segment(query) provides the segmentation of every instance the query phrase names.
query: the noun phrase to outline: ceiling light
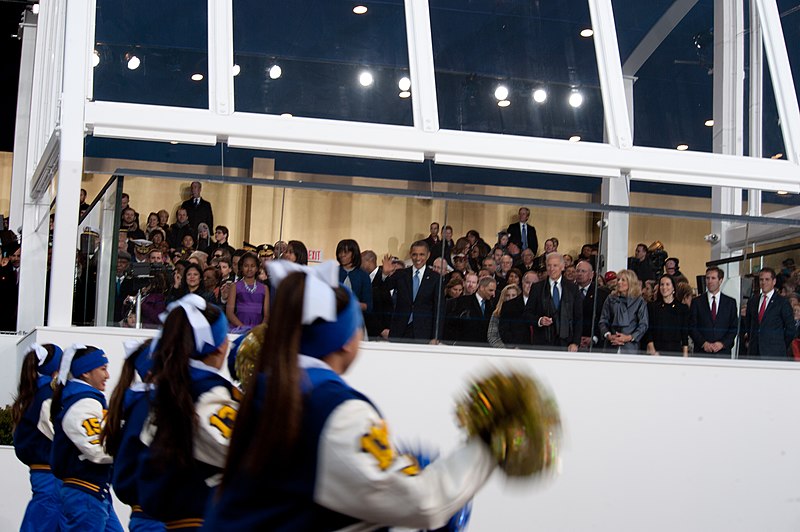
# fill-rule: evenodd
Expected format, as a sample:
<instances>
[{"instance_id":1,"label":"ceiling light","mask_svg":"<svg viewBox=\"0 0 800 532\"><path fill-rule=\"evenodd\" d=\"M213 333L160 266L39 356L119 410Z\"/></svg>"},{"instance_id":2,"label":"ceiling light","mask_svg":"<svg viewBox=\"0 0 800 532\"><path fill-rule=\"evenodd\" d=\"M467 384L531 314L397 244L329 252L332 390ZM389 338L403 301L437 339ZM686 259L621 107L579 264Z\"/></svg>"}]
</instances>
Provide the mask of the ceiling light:
<instances>
[{"instance_id":1,"label":"ceiling light","mask_svg":"<svg viewBox=\"0 0 800 532\"><path fill-rule=\"evenodd\" d=\"M373 75L367 71L363 71L359 76L359 82L362 86L367 87L371 86L374 81Z\"/></svg>"},{"instance_id":2,"label":"ceiling light","mask_svg":"<svg viewBox=\"0 0 800 532\"><path fill-rule=\"evenodd\" d=\"M282 70L280 66L278 65L274 65L269 68L268 73L269 77L274 80L280 78L282 74Z\"/></svg>"},{"instance_id":3,"label":"ceiling light","mask_svg":"<svg viewBox=\"0 0 800 532\"><path fill-rule=\"evenodd\" d=\"M509 92L508 88L503 85L499 85L496 89L494 93L495 98L498 100L503 101L501 100L506 100L509 94Z\"/></svg>"},{"instance_id":4,"label":"ceiling light","mask_svg":"<svg viewBox=\"0 0 800 532\"><path fill-rule=\"evenodd\" d=\"M362 5L358 5L353 8L353 13L359 15L361 15L367 13L368 9L366 6Z\"/></svg>"},{"instance_id":5,"label":"ceiling light","mask_svg":"<svg viewBox=\"0 0 800 532\"><path fill-rule=\"evenodd\" d=\"M543 89L540 88L533 91L533 98L535 102L539 103L543 103L546 101L547 97L547 92Z\"/></svg>"},{"instance_id":6,"label":"ceiling light","mask_svg":"<svg viewBox=\"0 0 800 532\"><path fill-rule=\"evenodd\" d=\"M570 142L577 142L581 141L581 137L578 135L573 135L575 136L571 136L569 139Z\"/></svg>"},{"instance_id":7,"label":"ceiling light","mask_svg":"<svg viewBox=\"0 0 800 532\"><path fill-rule=\"evenodd\" d=\"M588 38L593 36L594 35L594 31L590 28L586 28L586 29L581 30L580 35L581 37Z\"/></svg>"},{"instance_id":8,"label":"ceiling light","mask_svg":"<svg viewBox=\"0 0 800 532\"><path fill-rule=\"evenodd\" d=\"M177 141L170 141L170 144L175 145L179 144L179 142Z\"/></svg>"},{"instance_id":9,"label":"ceiling light","mask_svg":"<svg viewBox=\"0 0 800 532\"><path fill-rule=\"evenodd\" d=\"M408 77L404 77L399 80L398 85L399 89L402 91L409 91L411 87L411 81Z\"/></svg>"},{"instance_id":10,"label":"ceiling light","mask_svg":"<svg viewBox=\"0 0 800 532\"><path fill-rule=\"evenodd\" d=\"M676 147L676 149L679 151L685 151L689 149L689 146L686 144L681 144Z\"/></svg>"},{"instance_id":11,"label":"ceiling light","mask_svg":"<svg viewBox=\"0 0 800 532\"><path fill-rule=\"evenodd\" d=\"M92 59L92 63L93 67L97 67L99 64L101 59L99 53L96 49L95 51L94 49Z\"/></svg>"},{"instance_id":12,"label":"ceiling light","mask_svg":"<svg viewBox=\"0 0 800 532\"><path fill-rule=\"evenodd\" d=\"M192 75L191 78L193 81L202 81L204 78L203 74L199 73L196 73Z\"/></svg>"},{"instance_id":13,"label":"ceiling light","mask_svg":"<svg viewBox=\"0 0 800 532\"><path fill-rule=\"evenodd\" d=\"M294 116L290 113L284 113L280 115L280 116L284 118L290 118Z\"/></svg>"},{"instance_id":14,"label":"ceiling light","mask_svg":"<svg viewBox=\"0 0 800 532\"><path fill-rule=\"evenodd\" d=\"M31 6L31 10L32 14L37 15L39 14L40 10L40 6L38 3L38 2L32 5Z\"/></svg>"},{"instance_id":15,"label":"ceiling light","mask_svg":"<svg viewBox=\"0 0 800 532\"><path fill-rule=\"evenodd\" d=\"M131 70L135 70L139 67L141 63L139 58L135 55L130 54L126 54L127 60L127 68Z\"/></svg>"},{"instance_id":16,"label":"ceiling light","mask_svg":"<svg viewBox=\"0 0 800 532\"><path fill-rule=\"evenodd\" d=\"M500 107L504 108L510 106L511 102L510 101L506 99L501 99L503 100L498 101L497 105Z\"/></svg>"},{"instance_id":17,"label":"ceiling light","mask_svg":"<svg viewBox=\"0 0 800 532\"><path fill-rule=\"evenodd\" d=\"M781 195L788 195L788 192L786 191L780 190L776 192L778 193L776 194Z\"/></svg>"},{"instance_id":18,"label":"ceiling light","mask_svg":"<svg viewBox=\"0 0 800 532\"><path fill-rule=\"evenodd\" d=\"M409 91L402 91L399 93L399 97L402 98L408 98L411 96L411 92Z\"/></svg>"},{"instance_id":19,"label":"ceiling light","mask_svg":"<svg viewBox=\"0 0 800 532\"><path fill-rule=\"evenodd\" d=\"M713 119L709 119L704 122L704 125L707 127L713 127L714 125L714 121Z\"/></svg>"},{"instance_id":20,"label":"ceiling light","mask_svg":"<svg viewBox=\"0 0 800 532\"><path fill-rule=\"evenodd\" d=\"M573 90L569 97L569 105L574 108L578 108L582 105L583 101L583 97L581 93L577 90Z\"/></svg>"},{"instance_id":21,"label":"ceiling light","mask_svg":"<svg viewBox=\"0 0 800 532\"><path fill-rule=\"evenodd\" d=\"M771 155L771 159L779 159L783 158L784 154L782 153L777 153L772 156Z\"/></svg>"},{"instance_id":22,"label":"ceiling light","mask_svg":"<svg viewBox=\"0 0 800 532\"><path fill-rule=\"evenodd\" d=\"M241 69L240 65L236 64L234 64L232 68L232 74L234 77L239 75L241 71Z\"/></svg>"}]
</instances>

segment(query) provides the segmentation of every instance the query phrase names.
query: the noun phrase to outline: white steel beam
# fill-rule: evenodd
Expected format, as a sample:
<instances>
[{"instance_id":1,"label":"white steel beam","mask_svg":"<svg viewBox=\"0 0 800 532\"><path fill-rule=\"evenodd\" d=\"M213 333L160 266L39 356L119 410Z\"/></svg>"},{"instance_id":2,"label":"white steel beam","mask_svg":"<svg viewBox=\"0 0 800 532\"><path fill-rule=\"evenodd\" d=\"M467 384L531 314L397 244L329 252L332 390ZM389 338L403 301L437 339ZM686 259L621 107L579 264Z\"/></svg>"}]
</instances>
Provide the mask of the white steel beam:
<instances>
[{"instance_id":1,"label":"white steel beam","mask_svg":"<svg viewBox=\"0 0 800 532\"><path fill-rule=\"evenodd\" d=\"M234 109L233 48L233 11L232 0L208 0L208 72L209 106L210 110L215 113L225 115L233 113Z\"/></svg>"},{"instance_id":2,"label":"white steel beam","mask_svg":"<svg viewBox=\"0 0 800 532\"><path fill-rule=\"evenodd\" d=\"M763 157L763 46L762 33L755 0L749 0L750 6L750 35L749 88L749 156L759 158ZM760 216L762 212L761 190L750 188L748 192L748 216Z\"/></svg>"},{"instance_id":3,"label":"white steel beam","mask_svg":"<svg viewBox=\"0 0 800 532\"><path fill-rule=\"evenodd\" d=\"M434 132L439 130L438 104L436 90L434 61L429 4L428 0L405 0L406 35L407 33L410 77L412 84L412 107L415 127L426 132Z\"/></svg>"}]
</instances>

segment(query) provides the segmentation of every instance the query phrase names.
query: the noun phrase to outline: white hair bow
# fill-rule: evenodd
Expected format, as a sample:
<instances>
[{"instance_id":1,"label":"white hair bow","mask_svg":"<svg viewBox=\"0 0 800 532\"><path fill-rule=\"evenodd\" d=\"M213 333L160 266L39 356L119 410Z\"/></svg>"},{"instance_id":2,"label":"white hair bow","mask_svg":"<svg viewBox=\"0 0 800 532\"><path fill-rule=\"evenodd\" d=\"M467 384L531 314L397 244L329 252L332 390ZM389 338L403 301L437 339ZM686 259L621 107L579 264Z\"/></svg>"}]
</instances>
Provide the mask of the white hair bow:
<instances>
[{"instance_id":1,"label":"white hair bow","mask_svg":"<svg viewBox=\"0 0 800 532\"><path fill-rule=\"evenodd\" d=\"M140 340L127 340L123 342L123 346L125 353L125 358L126 360L131 356L143 345L144 341Z\"/></svg>"},{"instance_id":2,"label":"white hair bow","mask_svg":"<svg viewBox=\"0 0 800 532\"><path fill-rule=\"evenodd\" d=\"M58 382L62 385L66 385L70 371L71 364L77 350L86 349L86 346L82 344L74 344L65 350L62 356L58 378Z\"/></svg>"},{"instance_id":3,"label":"white hair bow","mask_svg":"<svg viewBox=\"0 0 800 532\"><path fill-rule=\"evenodd\" d=\"M37 357L38 363L37 365L40 366L44 363L48 355L48 350L41 345L37 343L33 343L30 347L31 350L35 352Z\"/></svg>"},{"instance_id":4,"label":"white hair bow","mask_svg":"<svg viewBox=\"0 0 800 532\"><path fill-rule=\"evenodd\" d=\"M335 294L332 289L339 286L339 264L335 261L326 261L315 267L304 266L281 260L267 262L270 281L275 289L290 273L301 272L306 273L306 279L303 306L302 324L307 325L312 323L317 319L322 319L329 322L335 321L337 316Z\"/></svg>"},{"instance_id":5,"label":"white hair bow","mask_svg":"<svg viewBox=\"0 0 800 532\"><path fill-rule=\"evenodd\" d=\"M164 322L169 314L176 308L181 307L185 312L193 331L196 349L198 352L202 350L206 344L214 346L214 341L211 326L205 317L202 312L207 306L206 300L195 294L188 294L167 306L166 311L159 316L160 320Z\"/></svg>"}]
</instances>

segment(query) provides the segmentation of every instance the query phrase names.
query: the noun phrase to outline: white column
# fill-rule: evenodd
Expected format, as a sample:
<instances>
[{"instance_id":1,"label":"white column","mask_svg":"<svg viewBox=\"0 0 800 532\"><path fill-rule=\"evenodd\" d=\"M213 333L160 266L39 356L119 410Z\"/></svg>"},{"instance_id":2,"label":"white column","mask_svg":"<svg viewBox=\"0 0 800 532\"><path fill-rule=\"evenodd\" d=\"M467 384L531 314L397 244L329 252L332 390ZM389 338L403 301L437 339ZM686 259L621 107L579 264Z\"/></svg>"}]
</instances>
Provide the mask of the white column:
<instances>
[{"instance_id":1,"label":"white column","mask_svg":"<svg viewBox=\"0 0 800 532\"><path fill-rule=\"evenodd\" d=\"M755 0L750 0L750 34L749 109L749 156L761 159L763 152L763 45L761 28ZM762 216L762 202L761 191L757 189L748 189L748 216Z\"/></svg>"},{"instance_id":2,"label":"white column","mask_svg":"<svg viewBox=\"0 0 800 532\"><path fill-rule=\"evenodd\" d=\"M92 34L90 22L90 0L70 0L67 7L64 55L64 64L70 65L64 72L61 105L61 134L60 157L52 257L48 325L67 326L71 324L77 239L77 226L84 147L84 111L86 99L86 70L90 64L89 59L90 50L87 44L87 36Z\"/></svg>"},{"instance_id":3,"label":"white column","mask_svg":"<svg viewBox=\"0 0 800 532\"><path fill-rule=\"evenodd\" d=\"M233 47L233 13L232 0L208 0L208 71L209 107L212 112L223 115L228 115L234 112Z\"/></svg>"},{"instance_id":4,"label":"white column","mask_svg":"<svg viewBox=\"0 0 800 532\"><path fill-rule=\"evenodd\" d=\"M412 107L415 127L426 132L435 132L439 130L438 106L435 79L435 74L429 4L428 0L405 0L406 29L408 46L410 79L412 83Z\"/></svg>"}]
</instances>

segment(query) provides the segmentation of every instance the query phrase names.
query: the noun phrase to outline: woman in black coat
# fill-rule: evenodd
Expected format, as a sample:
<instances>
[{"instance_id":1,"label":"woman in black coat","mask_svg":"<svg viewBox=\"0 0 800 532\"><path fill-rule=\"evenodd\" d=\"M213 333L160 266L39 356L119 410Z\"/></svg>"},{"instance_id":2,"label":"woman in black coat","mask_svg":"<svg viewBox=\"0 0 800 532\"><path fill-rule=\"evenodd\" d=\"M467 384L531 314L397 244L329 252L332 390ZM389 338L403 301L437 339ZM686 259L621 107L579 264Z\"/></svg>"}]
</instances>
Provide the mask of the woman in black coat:
<instances>
[{"instance_id":1,"label":"woman in black coat","mask_svg":"<svg viewBox=\"0 0 800 532\"><path fill-rule=\"evenodd\" d=\"M665 274L659 280L655 301L648 305L649 319L649 327L644 339L647 353L656 356L663 354L677 356L681 353L684 357L688 357L688 335L689 307L676 299L676 282L672 276Z\"/></svg>"}]
</instances>

